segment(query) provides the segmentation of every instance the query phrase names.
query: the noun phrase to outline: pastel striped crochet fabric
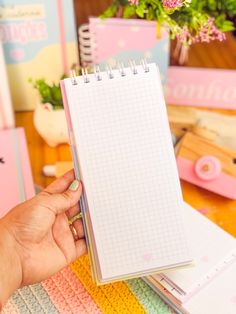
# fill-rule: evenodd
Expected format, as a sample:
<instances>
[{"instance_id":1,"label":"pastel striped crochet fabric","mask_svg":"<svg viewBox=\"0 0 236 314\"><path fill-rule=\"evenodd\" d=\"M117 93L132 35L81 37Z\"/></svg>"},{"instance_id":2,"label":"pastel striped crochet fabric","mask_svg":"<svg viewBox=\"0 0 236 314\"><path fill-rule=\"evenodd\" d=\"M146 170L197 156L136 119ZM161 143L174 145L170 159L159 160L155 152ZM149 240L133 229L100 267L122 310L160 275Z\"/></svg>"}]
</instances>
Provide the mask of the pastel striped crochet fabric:
<instances>
[{"instance_id":1,"label":"pastel striped crochet fabric","mask_svg":"<svg viewBox=\"0 0 236 314\"><path fill-rule=\"evenodd\" d=\"M91 276L88 255L82 257L63 270L42 283L22 288L15 292L3 309L2 314L46 314L54 314L58 313L63 314L79 314L83 313L96 314L100 313L111 314L115 313L124 314L128 313L141 314L147 313L154 314L171 314L172 312L166 304L151 290L147 284L140 279L135 279L97 287L93 282Z\"/></svg>"}]
</instances>

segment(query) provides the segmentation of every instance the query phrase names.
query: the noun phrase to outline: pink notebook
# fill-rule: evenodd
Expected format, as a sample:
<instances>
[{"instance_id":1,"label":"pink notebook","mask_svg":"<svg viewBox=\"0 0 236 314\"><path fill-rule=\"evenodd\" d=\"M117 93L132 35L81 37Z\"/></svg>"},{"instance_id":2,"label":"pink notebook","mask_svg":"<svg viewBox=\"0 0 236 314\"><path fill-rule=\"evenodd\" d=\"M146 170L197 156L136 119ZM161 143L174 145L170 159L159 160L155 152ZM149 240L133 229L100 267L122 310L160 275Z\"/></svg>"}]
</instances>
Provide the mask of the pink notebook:
<instances>
[{"instance_id":1,"label":"pink notebook","mask_svg":"<svg viewBox=\"0 0 236 314\"><path fill-rule=\"evenodd\" d=\"M82 64L86 66L88 64L99 64L102 70L106 69L106 65L108 64L113 67L117 66L118 61L127 65L130 60L135 60L138 64L141 59L145 58L149 64L153 62L157 63L160 71L162 82L165 82L167 75L167 71L169 63L169 36L166 30L162 27L159 31L159 36L157 36L157 22L134 19L130 19L110 18L103 20L99 18L90 17L89 20L89 25L82 25L79 30L79 36L81 60Z\"/></svg>"},{"instance_id":2,"label":"pink notebook","mask_svg":"<svg viewBox=\"0 0 236 314\"><path fill-rule=\"evenodd\" d=\"M23 128L13 129L0 131L0 198L1 202L0 209L0 218L6 214L11 208L15 206L19 203L24 201L34 196L34 188L27 147L26 143L25 134Z\"/></svg>"}]
</instances>

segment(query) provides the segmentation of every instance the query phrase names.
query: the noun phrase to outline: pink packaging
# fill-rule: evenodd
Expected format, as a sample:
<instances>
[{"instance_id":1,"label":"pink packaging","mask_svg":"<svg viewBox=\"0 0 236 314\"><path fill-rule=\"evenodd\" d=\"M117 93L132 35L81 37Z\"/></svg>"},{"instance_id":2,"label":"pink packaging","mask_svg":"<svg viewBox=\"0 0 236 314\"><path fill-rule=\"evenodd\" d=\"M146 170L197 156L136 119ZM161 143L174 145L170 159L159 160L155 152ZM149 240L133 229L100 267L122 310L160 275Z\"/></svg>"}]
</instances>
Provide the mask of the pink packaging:
<instances>
[{"instance_id":1,"label":"pink packaging","mask_svg":"<svg viewBox=\"0 0 236 314\"><path fill-rule=\"evenodd\" d=\"M236 71L232 70L215 69L197 68L183 67L171 66L168 70L168 82L166 88L166 99L168 104L173 105L181 105L212 108L229 109L236 110Z\"/></svg>"}]
</instances>

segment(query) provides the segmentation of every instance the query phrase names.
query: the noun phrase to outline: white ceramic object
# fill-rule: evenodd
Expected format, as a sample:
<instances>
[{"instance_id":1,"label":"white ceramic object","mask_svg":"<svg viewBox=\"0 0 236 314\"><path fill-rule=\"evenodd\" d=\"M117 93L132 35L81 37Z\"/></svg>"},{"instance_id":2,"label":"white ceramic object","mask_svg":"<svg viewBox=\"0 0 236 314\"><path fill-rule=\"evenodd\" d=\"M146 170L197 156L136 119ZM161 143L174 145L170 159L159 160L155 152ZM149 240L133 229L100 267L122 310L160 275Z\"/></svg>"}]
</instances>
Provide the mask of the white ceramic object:
<instances>
[{"instance_id":1,"label":"white ceramic object","mask_svg":"<svg viewBox=\"0 0 236 314\"><path fill-rule=\"evenodd\" d=\"M53 109L52 105L47 103L48 104L39 104L35 110L34 115L34 124L36 129L40 135L50 147L55 147L60 144L69 142L67 126L65 114L64 109L54 110Z\"/></svg>"}]
</instances>

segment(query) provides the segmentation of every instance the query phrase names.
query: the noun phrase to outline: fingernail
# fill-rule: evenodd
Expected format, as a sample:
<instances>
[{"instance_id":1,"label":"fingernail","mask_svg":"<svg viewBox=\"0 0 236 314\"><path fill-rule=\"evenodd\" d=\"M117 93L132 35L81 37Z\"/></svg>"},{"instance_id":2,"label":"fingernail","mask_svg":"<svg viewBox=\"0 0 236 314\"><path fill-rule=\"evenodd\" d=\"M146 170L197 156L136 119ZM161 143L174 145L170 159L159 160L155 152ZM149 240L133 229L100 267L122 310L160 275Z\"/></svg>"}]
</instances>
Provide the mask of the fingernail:
<instances>
[{"instance_id":1,"label":"fingernail","mask_svg":"<svg viewBox=\"0 0 236 314\"><path fill-rule=\"evenodd\" d=\"M81 183L77 180L74 180L71 184L69 188L69 190L74 191L76 191L78 188L80 184Z\"/></svg>"}]
</instances>

